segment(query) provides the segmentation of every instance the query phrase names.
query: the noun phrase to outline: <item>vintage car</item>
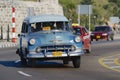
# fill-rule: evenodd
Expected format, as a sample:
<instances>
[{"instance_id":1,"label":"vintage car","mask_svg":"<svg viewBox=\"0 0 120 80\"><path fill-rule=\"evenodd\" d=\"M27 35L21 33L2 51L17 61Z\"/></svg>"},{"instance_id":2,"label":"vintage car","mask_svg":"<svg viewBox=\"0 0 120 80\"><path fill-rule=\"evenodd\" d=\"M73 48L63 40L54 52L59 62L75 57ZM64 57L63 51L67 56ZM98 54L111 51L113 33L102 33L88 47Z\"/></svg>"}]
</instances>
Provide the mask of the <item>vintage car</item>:
<instances>
[{"instance_id":1,"label":"vintage car","mask_svg":"<svg viewBox=\"0 0 120 80\"><path fill-rule=\"evenodd\" d=\"M69 61L72 61L74 68L78 68L80 67L81 55L84 54L82 47L82 42L79 36L75 35L72 33L70 24L68 20L65 16L59 15L40 15L38 16L31 16L24 19L22 26L21 32L22 33L18 34L19 40L19 46L16 52L18 54L19 54L21 62L23 65L27 65L34 66L32 65L36 63L36 61L53 60L62 60L63 62L63 64L69 64Z\"/></svg>"},{"instance_id":2,"label":"vintage car","mask_svg":"<svg viewBox=\"0 0 120 80\"><path fill-rule=\"evenodd\" d=\"M114 40L114 32L112 28L110 26L106 25L107 26L97 26L93 29L95 30L93 32L92 30L91 37L92 42L95 38L96 41L104 39L108 41L110 40Z\"/></svg>"},{"instance_id":3,"label":"vintage car","mask_svg":"<svg viewBox=\"0 0 120 80\"><path fill-rule=\"evenodd\" d=\"M91 52L91 40L89 31L84 27L77 25L79 24L74 23L72 24L73 32L73 33L79 36L80 36L81 40L82 40L83 48L84 52L89 53Z\"/></svg>"}]
</instances>

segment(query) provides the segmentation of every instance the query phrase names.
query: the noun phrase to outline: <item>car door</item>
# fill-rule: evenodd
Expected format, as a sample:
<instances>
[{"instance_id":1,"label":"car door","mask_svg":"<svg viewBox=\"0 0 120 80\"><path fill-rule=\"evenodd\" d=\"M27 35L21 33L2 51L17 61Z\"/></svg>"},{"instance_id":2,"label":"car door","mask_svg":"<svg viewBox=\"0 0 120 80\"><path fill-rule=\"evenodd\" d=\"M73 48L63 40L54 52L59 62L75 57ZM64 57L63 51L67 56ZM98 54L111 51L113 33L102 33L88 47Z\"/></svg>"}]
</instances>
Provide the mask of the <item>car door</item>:
<instances>
[{"instance_id":1,"label":"car door","mask_svg":"<svg viewBox=\"0 0 120 80\"><path fill-rule=\"evenodd\" d=\"M28 24L27 23L23 23L21 31L21 34L19 35L20 47L21 49L27 47L27 40L28 28Z\"/></svg>"},{"instance_id":2,"label":"car door","mask_svg":"<svg viewBox=\"0 0 120 80\"><path fill-rule=\"evenodd\" d=\"M82 33L84 42L84 48L87 49L89 48L90 44L90 37L89 33L86 28L83 27L82 29Z\"/></svg>"}]
</instances>

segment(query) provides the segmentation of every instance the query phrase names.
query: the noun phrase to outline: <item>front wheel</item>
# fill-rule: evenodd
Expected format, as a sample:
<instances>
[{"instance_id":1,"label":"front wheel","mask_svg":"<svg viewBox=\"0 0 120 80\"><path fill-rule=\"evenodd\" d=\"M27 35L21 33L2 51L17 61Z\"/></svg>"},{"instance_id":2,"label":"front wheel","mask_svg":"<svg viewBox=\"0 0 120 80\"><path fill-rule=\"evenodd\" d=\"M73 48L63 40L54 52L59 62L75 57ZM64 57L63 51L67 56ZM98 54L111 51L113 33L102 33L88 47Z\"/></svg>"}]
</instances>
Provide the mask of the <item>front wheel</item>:
<instances>
[{"instance_id":1,"label":"front wheel","mask_svg":"<svg viewBox=\"0 0 120 80\"><path fill-rule=\"evenodd\" d=\"M113 35L111 38L112 42L114 39Z\"/></svg>"},{"instance_id":2,"label":"front wheel","mask_svg":"<svg viewBox=\"0 0 120 80\"><path fill-rule=\"evenodd\" d=\"M37 62L33 59L28 59L28 65L31 67L35 67L36 63Z\"/></svg>"},{"instance_id":3,"label":"front wheel","mask_svg":"<svg viewBox=\"0 0 120 80\"><path fill-rule=\"evenodd\" d=\"M86 53L91 53L91 46L89 46L89 49L86 49Z\"/></svg>"},{"instance_id":4,"label":"front wheel","mask_svg":"<svg viewBox=\"0 0 120 80\"><path fill-rule=\"evenodd\" d=\"M91 49L86 49L86 53L91 53Z\"/></svg>"},{"instance_id":5,"label":"front wheel","mask_svg":"<svg viewBox=\"0 0 120 80\"><path fill-rule=\"evenodd\" d=\"M27 62L25 58L21 57L20 60L21 58L21 64L23 65L27 65Z\"/></svg>"},{"instance_id":6,"label":"front wheel","mask_svg":"<svg viewBox=\"0 0 120 80\"><path fill-rule=\"evenodd\" d=\"M74 68L79 68L80 66L81 56L77 57L74 57L72 60Z\"/></svg>"},{"instance_id":7,"label":"front wheel","mask_svg":"<svg viewBox=\"0 0 120 80\"><path fill-rule=\"evenodd\" d=\"M109 41L110 37L108 34L107 41Z\"/></svg>"}]
</instances>

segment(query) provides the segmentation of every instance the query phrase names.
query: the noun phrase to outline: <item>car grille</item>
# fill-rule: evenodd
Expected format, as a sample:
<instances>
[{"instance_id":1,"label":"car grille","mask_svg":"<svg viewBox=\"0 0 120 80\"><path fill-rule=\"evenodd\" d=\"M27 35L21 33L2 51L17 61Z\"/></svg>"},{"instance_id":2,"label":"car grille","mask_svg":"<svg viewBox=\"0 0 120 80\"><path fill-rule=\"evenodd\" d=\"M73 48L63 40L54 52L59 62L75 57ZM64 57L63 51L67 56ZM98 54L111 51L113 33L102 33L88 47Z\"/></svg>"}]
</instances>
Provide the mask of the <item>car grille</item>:
<instances>
[{"instance_id":1,"label":"car grille","mask_svg":"<svg viewBox=\"0 0 120 80\"><path fill-rule=\"evenodd\" d=\"M55 45L53 46L42 46L41 49L44 53L45 50L45 52L49 52L58 51L67 52L72 51L72 45Z\"/></svg>"}]
</instances>

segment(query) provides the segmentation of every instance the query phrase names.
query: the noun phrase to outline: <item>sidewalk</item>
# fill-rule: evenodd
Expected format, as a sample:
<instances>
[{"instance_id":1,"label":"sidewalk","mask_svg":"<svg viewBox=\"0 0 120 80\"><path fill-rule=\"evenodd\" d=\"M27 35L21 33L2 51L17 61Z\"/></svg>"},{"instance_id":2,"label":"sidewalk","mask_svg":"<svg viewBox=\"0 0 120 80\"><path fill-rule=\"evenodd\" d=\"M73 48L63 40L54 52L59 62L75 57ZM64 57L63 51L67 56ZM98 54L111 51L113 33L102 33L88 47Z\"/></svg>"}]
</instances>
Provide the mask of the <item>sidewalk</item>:
<instances>
[{"instance_id":1,"label":"sidewalk","mask_svg":"<svg viewBox=\"0 0 120 80\"><path fill-rule=\"evenodd\" d=\"M18 43L7 42L5 41L1 42L0 40L0 48L5 48L14 47L18 45Z\"/></svg>"}]
</instances>

